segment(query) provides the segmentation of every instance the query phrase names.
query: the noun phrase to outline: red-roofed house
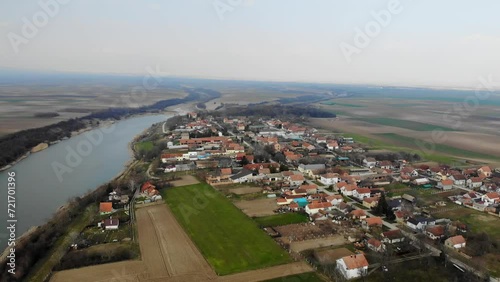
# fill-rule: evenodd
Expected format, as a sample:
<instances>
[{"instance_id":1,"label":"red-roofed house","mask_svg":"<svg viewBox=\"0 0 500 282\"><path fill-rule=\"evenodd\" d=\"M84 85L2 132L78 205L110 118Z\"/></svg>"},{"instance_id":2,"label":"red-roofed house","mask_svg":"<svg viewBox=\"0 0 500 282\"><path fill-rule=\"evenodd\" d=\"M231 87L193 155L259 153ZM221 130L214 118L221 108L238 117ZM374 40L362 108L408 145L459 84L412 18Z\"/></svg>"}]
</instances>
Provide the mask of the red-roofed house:
<instances>
[{"instance_id":1,"label":"red-roofed house","mask_svg":"<svg viewBox=\"0 0 500 282\"><path fill-rule=\"evenodd\" d=\"M367 207L368 208L373 208L377 206L379 199L378 197L368 197L363 199L363 206Z\"/></svg>"},{"instance_id":2,"label":"red-roofed house","mask_svg":"<svg viewBox=\"0 0 500 282\"><path fill-rule=\"evenodd\" d=\"M336 261L336 267L343 275L347 279L352 279L357 278L362 276L366 276L368 268L368 262L363 254L356 254L341 258Z\"/></svg>"},{"instance_id":3,"label":"red-roofed house","mask_svg":"<svg viewBox=\"0 0 500 282\"><path fill-rule=\"evenodd\" d=\"M378 240L374 238L370 238L367 242L367 247L372 250L376 252L382 252L384 250L384 246L381 241Z\"/></svg>"},{"instance_id":4,"label":"red-roofed house","mask_svg":"<svg viewBox=\"0 0 500 282\"><path fill-rule=\"evenodd\" d=\"M112 213L113 209L112 204L111 202L101 202L100 205L100 213L101 215L106 214Z\"/></svg>"},{"instance_id":5,"label":"red-roofed house","mask_svg":"<svg viewBox=\"0 0 500 282\"><path fill-rule=\"evenodd\" d=\"M482 201L483 201L488 205L492 205L496 203L500 202L500 197L499 193L495 192L489 192L482 196Z\"/></svg>"},{"instance_id":6,"label":"red-roofed house","mask_svg":"<svg viewBox=\"0 0 500 282\"><path fill-rule=\"evenodd\" d=\"M369 218L366 218L362 220L362 225L364 229L369 230L370 228L377 227L382 227L383 223L382 219L379 217L373 217Z\"/></svg>"},{"instance_id":7,"label":"red-roofed house","mask_svg":"<svg viewBox=\"0 0 500 282\"><path fill-rule=\"evenodd\" d=\"M466 241L464 237L460 235L456 236L454 236L449 238L445 240L445 246L452 248L458 249L462 248L466 246Z\"/></svg>"},{"instance_id":8,"label":"red-roofed house","mask_svg":"<svg viewBox=\"0 0 500 282\"><path fill-rule=\"evenodd\" d=\"M288 177L289 180L291 185L293 186L297 186L301 185L304 181L305 179L303 175L301 174L293 174Z\"/></svg>"},{"instance_id":9,"label":"red-roofed house","mask_svg":"<svg viewBox=\"0 0 500 282\"><path fill-rule=\"evenodd\" d=\"M467 180L467 185L470 189L479 188L481 187L483 183L483 179L480 177L473 177Z\"/></svg>"},{"instance_id":10,"label":"red-roofed house","mask_svg":"<svg viewBox=\"0 0 500 282\"><path fill-rule=\"evenodd\" d=\"M492 173L492 171L490 167L488 166L484 166L480 168L479 168L477 172L478 172L479 175L483 175L485 177L491 177Z\"/></svg>"},{"instance_id":11,"label":"red-roofed house","mask_svg":"<svg viewBox=\"0 0 500 282\"><path fill-rule=\"evenodd\" d=\"M438 182L436 187L443 190L450 190L452 189L454 184L454 180L450 179L446 179L439 182Z\"/></svg>"},{"instance_id":12,"label":"red-roofed house","mask_svg":"<svg viewBox=\"0 0 500 282\"><path fill-rule=\"evenodd\" d=\"M364 219L366 218L366 214L364 210L358 209L356 209L352 211L351 210L350 215L351 215L353 219Z\"/></svg>"},{"instance_id":13,"label":"red-roofed house","mask_svg":"<svg viewBox=\"0 0 500 282\"><path fill-rule=\"evenodd\" d=\"M430 238L433 240L436 240L444 237L445 235L445 227L441 225L430 225L432 226L427 226L426 229L425 234Z\"/></svg>"},{"instance_id":14,"label":"red-roofed house","mask_svg":"<svg viewBox=\"0 0 500 282\"><path fill-rule=\"evenodd\" d=\"M403 242L405 238L403 234L400 229L397 229L388 231L382 233L382 240L383 242L392 244L396 243Z\"/></svg>"}]
</instances>

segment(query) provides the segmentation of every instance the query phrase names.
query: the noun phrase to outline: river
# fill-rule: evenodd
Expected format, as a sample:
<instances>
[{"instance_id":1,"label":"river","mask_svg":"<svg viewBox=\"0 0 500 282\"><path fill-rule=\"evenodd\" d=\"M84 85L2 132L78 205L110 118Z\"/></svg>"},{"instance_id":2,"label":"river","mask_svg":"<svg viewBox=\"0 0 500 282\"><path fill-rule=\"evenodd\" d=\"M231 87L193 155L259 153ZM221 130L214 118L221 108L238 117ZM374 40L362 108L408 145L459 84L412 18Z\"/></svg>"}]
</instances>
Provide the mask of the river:
<instances>
[{"instance_id":1,"label":"river","mask_svg":"<svg viewBox=\"0 0 500 282\"><path fill-rule=\"evenodd\" d=\"M7 221L7 184L9 172L15 172L16 190L15 198L16 232L17 238L33 226L41 225L48 221L57 210L67 202L69 198L82 195L104 183L111 180L122 172L132 157L129 148L129 144L135 136L155 123L167 120L171 116L165 115L150 115L135 117L119 121L112 125L94 129L51 146L43 151L32 154L11 168L0 173L0 252L4 250L7 245L8 226Z\"/></svg>"}]
</instances>

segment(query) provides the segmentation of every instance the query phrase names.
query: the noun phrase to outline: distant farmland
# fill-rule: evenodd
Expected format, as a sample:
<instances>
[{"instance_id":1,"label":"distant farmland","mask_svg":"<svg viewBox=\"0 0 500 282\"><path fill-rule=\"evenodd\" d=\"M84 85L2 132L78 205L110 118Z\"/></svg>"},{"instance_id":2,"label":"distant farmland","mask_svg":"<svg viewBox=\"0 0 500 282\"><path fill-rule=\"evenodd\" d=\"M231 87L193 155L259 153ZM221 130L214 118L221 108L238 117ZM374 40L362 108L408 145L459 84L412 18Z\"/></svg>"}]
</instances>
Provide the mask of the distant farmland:
<instances>
[{"instance_id":1,"label":"distant farmland","mask_svg":"<svg viewBox=\"0 0 500 282\"><path fill-rule=\"evenodd\" d=\"M424 123L413 121L397 119L380 117L371 117L367 118L356 118L354 119L370 123L383 125L388 126L403 128L416 131L431 131L435 130L448 131L457 131L451 128L440 126Z\"/></svg>"},{"instance_id":2,"label":"distant farmland","mask_svg":"<svg viewBox=\"0 0 500 282\"><path fill-rule=\"evenodd\" d=\"M165 198L173 213L208 261L219 275L223 275L277 265L286 263L291 261L287 253L262 230L258 227L256 223L237 208L226 198L207 184L201 182L200 184L170 188L164 192Z\"/></svg>"},{"instance_id":3,"label":"distant farmland","mask_svg":"<svg viewBox=\"0 0 500 282\"><path fill-rule=\"evenodd\" d=\"M458 148L442 144L435 143L434 148L435 154L445 154L454 156L458 157L469 158L485 159L494 160L500 159L494 156L480 153L463 149ZM392 141L399 145L411 148L417 148L416 139L409 137L393 133L382 133L380 134L375 134Z\"/></svg>"}]
</instances>

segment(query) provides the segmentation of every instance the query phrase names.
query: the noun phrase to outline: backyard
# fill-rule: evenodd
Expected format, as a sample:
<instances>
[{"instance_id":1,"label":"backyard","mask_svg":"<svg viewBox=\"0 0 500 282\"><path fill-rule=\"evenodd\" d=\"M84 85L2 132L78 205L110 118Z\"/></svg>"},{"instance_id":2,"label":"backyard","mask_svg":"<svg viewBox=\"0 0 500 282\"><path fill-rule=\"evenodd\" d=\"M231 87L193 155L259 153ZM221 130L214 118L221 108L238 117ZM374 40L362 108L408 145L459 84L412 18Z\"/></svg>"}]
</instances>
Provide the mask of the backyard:
<instances>
[{"instance_id":1,"label":"backyard","mask_svg":"<svg viewBox=\"0 0 500 282\"><path fill-rule=\"evenodd\" d=\"M259 224L259 225L263 227L274 226L278 226L291 224L309 222L308 218L306 214L298 213L284 213L282 214L278 214L269 216L261 217L257 217L253 219Z\"/></svg>"}]
</instances>

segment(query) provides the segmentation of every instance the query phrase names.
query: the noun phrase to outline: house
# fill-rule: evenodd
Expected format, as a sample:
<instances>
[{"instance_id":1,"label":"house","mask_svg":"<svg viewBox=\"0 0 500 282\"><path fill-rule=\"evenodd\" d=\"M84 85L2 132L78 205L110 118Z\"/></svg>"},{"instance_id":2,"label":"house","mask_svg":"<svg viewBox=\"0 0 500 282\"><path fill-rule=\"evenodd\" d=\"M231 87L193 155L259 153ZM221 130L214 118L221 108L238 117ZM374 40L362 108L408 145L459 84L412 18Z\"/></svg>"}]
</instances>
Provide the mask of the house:
<instances>
[{"instance_id":1,"label":"house","mask_svg":"<svg viewBox=\"0 0 500 282\"><path fill-rule=\"evenodd\" d=\"M356 210L351 211L349 215L354 219L358 219L363 220L361 219L366 219L366 214L364 210L358 209L354 209Z\"/></svg>"},{"instance_id":2,"label":"house","mask_svg":"<svg viewBox=\"0 0 500 282\"><path fill-rule=\"evenodd\" d=\"M248 182L252 180L251 177L253 173L252 171L247 169L244 169L239 172L231 176L230 179L231 179L233 183L241 183Z\"/></svg>"},{"instance_id":3,"label":"house","mask_svg":"<svg viewBox=\"0 0 500 282\"><path fill-rule=\"evenodd\" d=\"M387 200L388 207L392 210L395 211L401 210L402 200L399 198L395 198L397 199L393 199Z\"/></svg>"},{"instance_id":4,"label":"house","mask_svg":"<svg viewBox=\"0 0 500 282\"><path fill-rule=\"evenodd\" d=\"M328 143L327 142L327 146L328 150L337 150L339 149L339 145L337 141L332 141Z\"/></svg>"},{"instance_id":5,"label":"house","mask_svg":"<svg viewBox=\"0 0 500 282\"><path fill-rule=\"evenodd\" d=\"M313 177L315 171L320 171L325 169L325 164L310 164L308 165L300 164L298 168L298 171L303 173L309 176L309 177Z\"/></svg>"},{"instance_id":6,"label":"house","mask_svg":"<svg viewBox=\"0 0 500 282\"><path fill-rule=\"evenodd\" d=\"M385 243L389 243L391 244L403 242L405 238L403 234L400 229L397 229L388 231L382 233L382 241Z\"/></svg>"},{"instance_id":7,"label":"house","mask_svg":"<svg viewBox=\"0 0 500 282\"><path fill-rule=\"evenodd\" d=\"M316 140L317 143L319 144L323 143L327 143L327 138L325 137L317 137Z\"/></svg>"},{"instance_id":8,"label":"house","mask_svg":"<svg viewBox=\"0 0 500 282\"><path fill-rule=\"evenodd\" d=\"M435 221L432 219L421 217L412 217L408 219L406 223L409 228L416 230L424 230L424 228L428 225L433 225Z\"/></svg>"},{"instance_id":9,"label":"house","mask_svg":"<svg viewBox=\"0 0 500 282\"><path fill-rule=\"evenodd\" d=\"M371 168L375 167L376 163L377 163L375 159L371 157L363 159L363 166L370 168Z\"/></svg>"},{"instance_id":10,"label":"house","mask_svg":"<svg viewBox=\"0 0 500 282\"><path fill-rule=\"evenodd\" d=\"M500 202L500 194L496 192L491 192L484 194L481 198L483 202L487 205L492 205L496 203Z\"/></svg>"},{"instance_id":11,"label":"house","mask_svg":"<svg viewBox=\"0 0 500 282\"><path fill-rule=\"evenodd\" d=\"M461 235L457 235L449 238L445 240L445 246L456 249L458 249L462 248L466 246L466 242L465 238Z\"/></svg>"},{"instance_id":12,"label":"house","mask_svg":"<svg viewBox=\"0 0 500 282\"><path fill-rule=\"evenodd\" d=\"M368 262L363 254L356 254L341 258L336 261L336 267L342 274L346 279L352 279L367 275L368 266Z\"/></svg>"},{"instance_id":13,"label":"house","mask_svg":"<svg viewBox=\"0 0 500 282\"><path fill-rule=\"evenodd\" d=\"M108 214L113 212L112 202L101 202L100 205L100 209L99 207L100 213L101 215Z\"/></svg>"},{"instance_id":14,"label":"house","mask_svg":"<svg viewBox=\"0 0 500 282\"><path fill-rule=\"evenodd\" d=\"M342 195L329 195L331 196L327 196L326 199L328 201L333 205L337 205L341 203L342 201L343 203L343 199Z\"/></svg>"},{"instance_id":15,"label":"house","mask_svg":"<svg viewBox=\"0 0 500 282\"><path fill-rule=\"evenodd\" d=\"M391 161L386 160L379 162L379 167L383 169L388 169L390 170L394 168L394 167Z\"/></svg>"},{"instance_id":16,"label":"house","mask_svg":"<svg viewBox=\"0 0 500 282\"><path fill-rule=\"evenodd\" d=\"M416 185L424 185L430 183L429 179L427 178L418 178L414 180L413 179L413 183Z\"/></svg>"},{"instance_id":17,"label":"house","mask_svg":"<svg viewBox=\"0 0 500 282\"><path fill-rule=\"evenodd\" d=\"M382 219L379 217L372 217L370 218L366 218L362 220L362 227L367 230L374 227L382 227L383 223Z\"/></svg>"},{"instance_id":18,"label":"house","mask_svg":"<svg viewBox=\"0 0 500 282\"><path fill-rule=\"evenodd\" d=\"M312 203L307 205L305 211L307 214L311 216L312 215L319 212L319 210L330 210L332 206L333 205L329 202L321 202L319 203Z\"/></svg>"},{"instance_id":19,"label":"house","mask_svg":"<svg viewBox=\"0 0 500 282\"><path fill-rule=\"evenodd\" d=\"M430 225L432 226L427 226L426 229L425 233L429 238L433 240L437 240L443 238L445 235L445 227L442 225Z\"/></svg>"},{"instance_id":20,"label":"house","mask_svg":"<svg viewBox=\"0 0 500 282\"><path fill-rule=\"evenodd\" d=\"M364 198L363 201L363 206L364 206L371 209L372 208L376 207L378 204L379 198L377 197L370 197L368 198Z\"/></svg>"},{"instance_id":21,"label":"house","mask_svg":"<svg viewBox=\"0 0 500 282\"><path fill-rule=\"evenodd\" d=\"M473 177L467 180L467 187L471 189L478 188L480 188L482 186L483 182L481 177Z\"/></svg>"},{"instance_id":22,"label":"house","mask_svg":"<svg viewBox=\"0 0 500 282\"><path fill-rule=\"evenodd\" d=\"M111 218L109 219L105 219L101 225L105 230L117 230L119 227L119 221L120 220Z\"/></svg>"},{"instance_id":23,"label":"house","mask_svg":"<svg viewBox=\"0 0 500 282\"><path fill-rule=\"evenodd\" d=\"M348 184L345 186L340 188L340 192L345 195L348 196L353 196L354 191L358 188L356 184Z\"/></svg>"},{"instance_id":24,"label":"house","mask_svg":"<svg viewBox=\"0 0 500 282\"><path fill-rule=\"evenodd\" d=\"M340 178L339 179L339 174L335 173L328 173L320 176L320 180L319 181L323 184L329 186L329 185L333 185L339 182Z\"/></svg>"},{"instance_id":25,"label":"house","mask_svg":"<svg viewBox=\"0 0 500 282\"><path fill-rule=\"evenodd\" d=\"M365 198L369 198L371 195L371 190L368 188L357 188L352 192L352 196L360 200L362 200Z\"/></svg>"},{"instance_id":26,"label":"house","mask_svg":"<svg viewBox=\"0 0 500 282\"><path fill-rule=\"evenodd\" d=\"M328 214L327 212L323 210L319 210L318 213L313 214L310 218L313 221L318 221L327 220L328 218Z\"/></svg>"},{"instance_id":27,"label":"house","mask_svg":"<svg viewBox=\"0 0 500 282\"><path fill-rule=\"evenodd\" d=\"M376 252L383 252L384 250L384 246L382 242L374 238L370 238L367 242L367 247L372 250Z\"/></svg>"},{"instance_id":28,"label":"house","mask_svg":"<svg viewBox=\"0 0 500 282\"><path fill-rule=\"evenodd\" d=\"M303 175L301 174L293 174L288 177L289 182L290 180L290 185L294 186L298 186L302 184L303 183L305 179Z\"/></svg>"},{"instance_id":29,"label":"house","mask_svg":"<svg viewBox=\"0 0 500 282\"><path fill-rule=\"evenodd\" d=\"M451 176L450 176L449 180L450 179L454 181L454 185L463 186L465 186L466 182L467 179L465 175L459 174L455 174Z\"/></svg>"},{"instance_id":30,"label":"house","mask_svg":"<svg viewBox=\"0 0 500 282\"><path fill-rule=\"evenodd\" d=\"M492 173L492 171L490 167L488 166L484 166L480 168L479 168L477 172L479 176L480 175L481 175L485 177L491 177Z\"/></svg>"},{"instance_id":31,"label":"house","mask_svg":"<svg viewBox=\"0 0 500 282\"><path fill-rule=\"evenodd\" d=\"M438 182L436 187L439 189L446 190L450 190L452 189L454 184L454 180L450 179L445 179L447 180L443 180L439 182Z\"/></svg>"},{"instance_id":32,"label":"house","mask_svg":"<svg viewBox=\"0 0 500 282\"><path fill-rule=\"evenodd\" d=\"M305 190L307 194L311 195L312 194L316 194L317 192L318 186L315 184L306 184L308 185L303 185L299 186L299 189L301 189Z\"/></svg>"}]
</instances>

